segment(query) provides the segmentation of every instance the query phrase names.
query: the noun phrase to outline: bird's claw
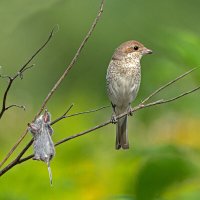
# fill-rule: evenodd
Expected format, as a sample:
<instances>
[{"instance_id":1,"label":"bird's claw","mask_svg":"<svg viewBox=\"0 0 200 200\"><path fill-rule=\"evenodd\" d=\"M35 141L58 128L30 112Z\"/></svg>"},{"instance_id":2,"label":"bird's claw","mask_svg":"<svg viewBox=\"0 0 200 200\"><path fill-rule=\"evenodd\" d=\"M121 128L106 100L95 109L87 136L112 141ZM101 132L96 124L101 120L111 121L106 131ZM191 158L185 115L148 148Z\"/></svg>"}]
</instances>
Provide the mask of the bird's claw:
<instances>
[{"instance_id":1,"label":"bird's claw","mask_svg":"<svg viewBox=\"0 0 200 200\"><path fill-rule=\"evenodd\" d=\"M111 118L111 122L112 124L116 124L117 123L117 119L115 114L113 114Z\"/></svg>"},{"instance_id":2,"label":"bird's claw","mask_svg":"<svg viewBox=\"0 0 200 200\"><path fill-rule=\"evenodd\" d=\"M129 116L132 116L133 115L132 110L132 108L130 107L127 112Z\"/></svg>"}]
</instances>

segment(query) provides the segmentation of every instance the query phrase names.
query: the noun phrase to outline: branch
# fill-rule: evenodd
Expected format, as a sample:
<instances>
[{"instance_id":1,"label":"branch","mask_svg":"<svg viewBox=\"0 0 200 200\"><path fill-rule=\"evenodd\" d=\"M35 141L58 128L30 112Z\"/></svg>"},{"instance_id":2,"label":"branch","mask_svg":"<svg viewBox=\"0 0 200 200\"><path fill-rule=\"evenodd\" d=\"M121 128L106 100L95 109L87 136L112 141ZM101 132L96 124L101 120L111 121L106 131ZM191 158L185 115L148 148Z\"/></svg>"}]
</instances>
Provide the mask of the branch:
<instances>
[{"instance_id":1,"label":"branch","mask_svg":"<svg viewBox=\"0 0 200 200\"><path fill-rule=\"evenodd\" d=\"M8 75L4 75L0 74L1 79L2 78L6 78L10 80L11 78L12 80L12 77Z\"/></svg>"},{"instance_id":2,"label":"branch","mask_svg":"<svg viewBox=\"0 0 200 200\"><path fill-rule=\"evenodd\" d=\"M196 91L200 89L200 86L197 87L191 90L181 94L173 98L166 100L160 99L162 100L155 101L151 103L145 104L147 105L141 104L140 104L132 109L131 110L131 114L132 114L137 111L145 108L157 105L162 104L168 103L176 100L180 98ZM76 134L69 137L63 139L56 143L55 142L55 146L57 146L69 140L74 139L81 136L96 130L108 125L112 123L112 120L109 120L99 125L87 130ZM117 120L125 116L130 114L130 112L126 112L116 117Z\"/></svg>"},{"instance_id":3,"label":"branch","mask_svg":"<svg viewBox=\"0 0 200 200\"><path fill-rule=\"evenodd\" d=\"M0 75L0 77L4 78L8 78L9 80L8 84L4 93L3 98L2 107L0 113L0 120L7 109L8 110L6 106L7 97L10 89L11 89L11 87L13 83L18 76L22 79L23 77L23 73L27 70L33 67L34 65L34 64L30 66L28 66L31 61L44 49L49 42L53 36L55 28L53 28L48 38L40 48L30 57L27 61L19 70L13 77L6 75ZM1 168L1 163L0 166ZM13 107L12 105L11 107Z\"/></svg>"},{"instance_id":4,"label":"branch","mask_svg":"<svg viewBox=\"0 0 200 200\"><path fill-rule=\"evenodd\" d=\"M94 30L101 16L103 11L104 1L105 0L102 0L100 7L100 8L96 17L92 25L87 34L83 40L81 44L76 53L71 62L66 69L62 75L53 87L47 96L42 104L42 105L36 117L40 115L44 109L47 103L51 97L58 88L64 79L72 68L76 62L78 58L79 57L82 50L90 37Z\"/></svg>"},{"instance_id":5,"label":"branch","mask_svg":"<svg viewBox=\"0 0 200 200\"><path fill-rule=\"evenodd\" d=\"M75 104L71 104L67 110L63 115L59 117L55 120L52 123L51 121L51 125L53 125L63 119L80 115L87 114L91 113L96 112L105 108L111 107L109 106L105 106L95 109L87 111L75 113L70 115L67 115L67 114L71 109L74 105ZM32 144L33 143L33 139L32 139L19 154L15 160L15 162L20 160L20 159L29 148Z\"/></svg>"},{"instance_id":6,"label":"branch","mask_svg":"<svg viewBox=\"0 0 200 200\"><path fill-rule=\"evenodd\" d=\"M23 74L26 70L30 69L36 65L34 64L30 65L32 66L28 66L25 68L20 72L18 72L18 76L22 79L23 79Z\"/></svg>"},{"instance_id":7,"label":"branch","mask_svg":"<svg viewBox=\"0 0 200 200\"><path fill-rule=\"evenodd\" d=\"M59 29L58 25L56 25L56 27L55 25L53 29L52 29L48 38L40 48L33 54L21 68L22 69L20 69L18 74L21 73L26 70L27 67L32 60L43 50L52 38L53 37L55 32ZM17 74L16 76L18 76Z\"/></svg>"},{"instance_id":8,"label":"branch","mask_svg":"<svg viewBox=\"0 0 200 200\"><path fill-rule=\"evenodd\" d=\"M33 137L30 141L25 147L19 154L13 162L10 163L14 163L20 160L20 159L29 148L32 144L34 140L33 141ZM59 119L64 115L66 115L71 109L74 105L75 104L71 104L69 108L67 110L62 116L55 120L53 121L55 122L50 124L52 125L56 123L56 122L61 121L57 119Z\"/></svg>"},{"instance_id":9,"label":"branch","mask_svg":"<svg viewBox=\"0 0 200 200\"><path fill-rule=\"evenodd\" d=\"M74 105L75 104L71 104L64 114L60 116L60 117L55 120L51 122L51 126L52 125L63 119L67 117L67 113L71 110Z\"/></svg>"},{"instance_id":10,"label":"branch","mask_svg":"<svg viewBox=\"0 0 200 200\"><path fill-rule=\"evenodd\" d=\"M83 40L74 57L71 62L66 69L62 75L56 83L48 94L43 102L41 107L35 117L33 121L41 114L45 107L47 103L58 88L64 79L72 68L76 62L83 48L87 42L94 30L102 14L104 5L104 0L102 0L101 3L100 8L96 17L93 23L88 32ZM18 140L13 146L1 163L0 162L0 167L3 165L12 154L24 138L27 134L28 133L28 129L26 127L26 129L23 134L22 134ZM29 63L28 61L27 63Z\"/></svg>"},{"instance_id":11,"label":"branch","mask_svg":"<svg viewBox=\"0 0 200 200\"><path fill-rule=\"evenodd\" d=\"M4 94L3 99L2 108L0 114L0 120L1 118L5 112L5 111L14 106L18 106L17 105L13 105L6 107L6 102L9 91L15 79L16 79L19 75L22 80L23 76L23 73L27 70L33 67L35 65L28 66L31 61L45 48L52 38L54 34L55 28L55 26L50 33L50 34L47 40L42 45L27 61L19 70L14 77L9 76L5 76L1 75L1 77L10 79L9 80L9 82ZM10 156L14 150L14 148L9 151L9 152L0 164L0 168L3 165Z\"/></svg>"},{"instance_id":12,"label":"branch","mask_svg":"<svg viewBox=\"0 0 200 200\"><path fill-rule=\"evenodd\" d=\"M138 105L131 109L131 113L132 114L135 112L140 110L146 108L162 104L164 104L175 101L200 89L200 86L197 87L189 91L187 91L177 96L166 100L162 99L146 104L143 104L144 100ZM22 163L32 158L33 156L33 154L28 156L24 158L21 158L26 151L31 145L33 141L33 138L29 143L22 151L15 160L14 160L3 169L0 172L0 176L7 172L8 171L13 167L18 164ZM55 143L55 146L58 146L68 141L84 135L106 126L112 123L112 121L111 119L101 124L89 129L73 135L65 138ZM171 85L175 83L176 81L181 79L185 76L191 73L191 70L171 81L166 85L168 86L162 86L156 90L145 99L150 99L152 95L153 94L157 94L158 92L156 91L160 91L163 89L161 88L166 88ZM68 116L76 116L80 114L89 113L97 111L107 107L109 106L105 106L98 109L94 109L94 110L76 113ZM130 112L126 112L116 117L116 119L119 119L126 115L129 115L130 113ZM66 116L67 113L65 112L62 116L58 118L59 119L54 120L54 123L58 122L62 117L63 116ZM69 110L72 108L73 104L67 109Z\"/></svg>"},{"instance_id":13,"label":"branch","mask_svg":"<svg viewBox=\"0 0 200 200\"><path fill-rule=\"evenodd\" d=\"M33 137L30 141L18 155L14 160L3 169L0 172L0 176L7 172L9 170L16 165L25 161L33 157L34 156L33 154L24 158L21 159L21 158L30 147L33 143ZM68 115L70 117L72 117L85 114L96 112L105 108L110 107L108 106L105 106L95 109L87 111L75 113L70 115ZM52 122L51 125L52 125L63 119L68 118L67 116L67 113L69 112L74 105L75 104L71 104L69 108L67 110L63 115ZM65 116L67 117L62 117Z\"/></svg>"},{"instance_id":14,"label":"branch","mask_svg":"<svg viewBox=\"0 0 200 200\"><path fill-rule=\"evenodd\" d=\"M190 70L181 75L174 79L175 80L170 81L156 90L154 92L141 102L143 104L149 100L154 96L159 93L159 92L163 90L174 83L183 78L191 73L195 70L199 68L194 68Z\"/></svg>"},{"instance_id":15,"label":"branch","mask_svg":"<svg viewBox=\"0 0 200 200\"><path fill-rule=\"evenodd\" d=\"M147 105L141 104L140 104L132 109L131 112L132 113L133 113L139 110L149 107L167 103L174 101L180 98L196 91L200 89L200 86L181 94L173 98L166 100L160 99L162 100L155 101L151 103L145 104ZM69 137L65 138L61 140L56 143L55 142L55 146L58 146L68 141L84 135L106 126L112 123L112 120L109 120L105 122L92 128L87 130L73 135ZM22 163L30 159L35 155L32 154L24 158L17 160L15 160L13 161L2 170L0 172L0 176L1 176L8 171L13 167L18 164ZM122 118L124 116L129 114L131 114L126 112L116 117L116 119ZM23 149L23 153L25 152ZM30 146L32 144L31 142Z\"/></svg>"},{"instance_id":16,"label":"branch","mask_svg":"<svg viewBox=\"0 0 200 200\"><path fill-rule=\"evenodd\" d=\"M25 106L21 105L18 105L15 104L8 106L4 109L7 110L13 107L17 107L23 109L25 112Z\"/></svg>"},{"instance_id":17,"label":"branch","mask_svg":"<svg viewBox=\"0 0 200 200\"><path fill-rule=\"evenodd\" d=\"M60 117L52 122L51 121L51 125L52 125L63 119L72 117L80 115L87 114L101 110L107 108L111 106L102 106L102 107L95 109L87 111L75 113L76 114L66 115L68 113L65 113Z\"/></svg>"},{"instance_id":18,"label":"branch","mask_svg":"<svg viewBox=\"0 0 200 200\"><path fill-rule=\"evenodd\" d=\"M90 29L80 46L71 62L66 69L62 75L53 87L43 102L41 107L35 117L33 121L41 114L45 107L47 103L58 88L64 79L72 68L76 62L81 52L87 41L90 37L94 29L100 18L103 11L103 6L104 0L102 0L101 4L100 9ZM200 86L193 89L189 91L183 93L177 96L166 100L162 99L147 104L143 104L146 102L151 98L161 91L168 87L170 85L181 79L193 71L195 70L193 69L180 76L161 87L150 95L144 100L143 99L142 103L132 109L131 112L132 113L137 111L148 107L157 105L171 102L183 97L200 89ZM16 165L26 161L33 157L33 155L30 155L24 158L21 158L31 145L33 141L33 138L19 154L15 160L8 164L5 168L0 171L0 176L7 172L9 170ZM92 128L63 139L54 144L57 146L69 140L74 139L78 137L86 134L108 125L112 123L112 119L105 122ZM4 77L9 79L9 83L6 91L8 92L12 84L13 79L14 77L14 79L18 77L23 78L22 73L28 69L32 67L33 66L27 67L31 60L37 55L37 51L19 71L18 74L13 77L5 76ZM60 117L52 122L52 125L61 120L62 119L83 114L92 113L90 112L95 112L104 108L106 107L102 107L94 110L77 113L71 115L67 115L67 112L71 109L73 105L71 105L67 111ZM0 167L2 166L14 151L24 138L26 135L28 131L26 129L19 139L4 159L0 165ZM116 117L118 119L126 115L131 114L126 112ZM7 95L6 93L5 101L6 103L6 99ZM12 105L9 107L13 107Z\"/></svg>"}]
</instances>

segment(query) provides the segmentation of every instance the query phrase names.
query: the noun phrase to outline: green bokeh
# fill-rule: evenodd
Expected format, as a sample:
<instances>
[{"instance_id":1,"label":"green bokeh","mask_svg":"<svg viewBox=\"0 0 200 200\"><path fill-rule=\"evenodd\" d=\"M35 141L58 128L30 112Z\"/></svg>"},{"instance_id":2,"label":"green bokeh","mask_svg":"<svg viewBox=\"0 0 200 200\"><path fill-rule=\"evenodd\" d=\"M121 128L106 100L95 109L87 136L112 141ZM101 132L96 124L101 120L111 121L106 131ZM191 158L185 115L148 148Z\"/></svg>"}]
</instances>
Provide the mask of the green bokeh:
<instances>
[{"instance_id":1,"label":"green bokeh","mask_svg":"<svg viewBox=\"0 0 200 200\"><path fill-rule=\"evenodd\" d=\"M200 130L199 121L200 115L199 92L172 103L139 111L129 120L129 134L131 149L127 151L118 151L114 150L115 136L115 127L110 125L84 136L68 142L56 148L56 155L52 162L53 182L53 187L50 187L46 164L31 160L15 167L2 177L0 181L0 199L4 200L61 199L107 200L200 200L200 163ZM133 105L135 105L160 86L188 70L200 65L200 38L199 13L200 1L174 0L163 1L157 0L106 0L103 15L93 34L88 42L74 67L49 102L47 106L54 119L61 115L71 103L75 104L70 113L83 111L109 104L105 87L105 75L108 64L114 50L120 43L132 39L138 40L154 51L153 55L142 58L142 81L140 90L137 98ZM31 120L49 91L69 64L95 17L100 4L100 0L50 0L46 1L14 0L0 0L0 58L1 74L14 74L19 68L47 38L50 31L55 25L59 23L59 30L45 49L33 62L36 66L25 73L23 80L17 80L9 93L8 104L14 103L27 106L25 112L19 109L8 110L0 122L0 159L2 159L24 130L27 124ZM110 118L112 112L110 108L94 113L70 118L53 125L54 133L53 138L55 142L63 138L87 129L101 123ZM170 98L194 87L199 84L200 74L198 69L188 77L159 94L157 98ZM1 99L6 86L6 79L0 79L0 91ZM28 134L21 146L14 154L12 159L30 139L32 135ZM32 153L32 147L27 154Z\"/></svg>"}]
</instances>

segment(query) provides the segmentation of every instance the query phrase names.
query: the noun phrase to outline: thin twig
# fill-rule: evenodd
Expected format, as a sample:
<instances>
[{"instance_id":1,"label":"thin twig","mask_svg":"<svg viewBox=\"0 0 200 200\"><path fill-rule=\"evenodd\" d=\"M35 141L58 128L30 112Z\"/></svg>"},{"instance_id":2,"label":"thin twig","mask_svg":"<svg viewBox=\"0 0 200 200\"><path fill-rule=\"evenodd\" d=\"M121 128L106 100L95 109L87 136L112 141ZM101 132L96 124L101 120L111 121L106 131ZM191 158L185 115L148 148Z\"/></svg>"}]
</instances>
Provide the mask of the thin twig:
<instances>
[{"instance_id":1,"label":"thin twig","mask_svg":"<svg viewBox=\"0 0 200 200\"><path fill-rule=\"evenodd\" d=\"M51 126L52 125L56 123L64 118L66 118L67 113L71 110L74 105L75 104L71 104L64 114L58 118L51 122Z\"/></svg>"},{"instance_id":2,"label":"thin twig","mask_svg":"<svg viewBox=\"0 0 200 200\"><path fill-rule=\"evenodd\" d=\"M0 74L0 77L3 78L8 78L9 80L13 78L12 77L8 75L4 75Z\"/></svg>"},{"instance_id":3,"label":"thin twig","mask_svg":"<svg viewBox=\"0 0 200 200\"><path fill-rule=\"evenodd\" d=\"M109 107L110 106L105 106L95 109L87 111L75 113L67 116L67 114L71 109L74 105L75 104L71 104L64 114L63 115L59 117L55 120L51 122L51 125L53 125L63 119L70 117L74 117L80 115L87 114L91 113L96 112L105 108ZM15 159L16 161L20 159L29 148L33 142L33 139L32 139L19 154L17 158Z\"/></svg>"},{"instance_id":4,"label":"thin twig","mask_svg":"<svg viewBox=\"0 0 200 200\"><path fill-rule=\"evenodd\" d=\"M7 76L8 79L9 77L9 82L7 87L4 93L2 106L0 114L0 119L1 119L3 115L6 110L6 102L8 93L12 85L14 80L19 76L22 78L22 76L23 72L30 68L34 66L34 65L27 67L32 60L45 48L52 38L54 34L55 30L55 26L50 33L50 34L47 40L42 45L28 60L19 70L17 74L13 77ZM0 164L0 168L7 160L16 148L18 146L17 142L2 161ZM24 138L23 135L20 138L21 141Z\"/></svg>"},{"instance_id":5,"label":"thin twig","mask_svg":"<svg viewBox=\"0 0 200 200\"><path fill-rule=\"evenodd\" d=\"M87 130L73 135L68 137L61 140L56 143L55 142L55 146L57 146L69 140L71 140L84 135L91 132L101 128L108 125L109 124L113 123L111 122L113 121L109 120L101 124ZM124 115L128 115L126 114L128 113L124 114ZM117 118L118 120L118 117Z\"/></svg>"},{"instance_id":6,"label":"thin twig","mask_svg":"<svg viewBox=\"0 0 200 200\"><path fill-rule=\"evenodd\" d=\"M103 106L99 108L91 110L86 111L73 114L66 116L67 118L75 116L84 114L88 114L94 112L104 109L110 107L110 105L106 105L108 106Z\"/></svg>"},{"instance_id":7,"label":"thin twig","mask_svg":"<svg viewBox=\"0 0 200 200\"><path fill-rule=\"evenodd\" d=\"M64 114L60 117L59 117L55 120L51 122L51 125L53 125L63 119L68 118L68 116L70 117L74 117L80 115L87 114L91 113L96 112L105 108L109 107L110 106L105 106L95 109L82 112L75 113L67 116L67 114L71 109L74 105L75 104L71 104ZM19 154L17 158L15 159L18 160L19 160L29 148L33 142L33 139L32 139Z\"/></svg>"},{"instance_id":8,"label":"thin twig","mask_svg":"<svg viewBox=\"0 0 200 200\"><path fill-rule=\"evenodd\" d=\"M6 110L11 109L9 108L15 107L23 109L25 112L25 106L21 105L18 105L15 104L8 106L4 109Z\"/></svg>"},{"instance_id":9,"label":"thin twig","mask_svg":"<svg viewBox=\"0 0 200 200\"><path fill-rule=\"evenodd\" d=\"M154 96L167 87L171 85L179 80L193 72L195 70L199 68L194 68L190 70L179 76L175 79L171 81L170 81L161 87L154 91L154 92L141 102L141 104L143 104L149 100Z\"/></svg>"},{"instance_id":10,"label":"thin twig","mask_svg":"<svg viewBox=\"0 0 200 200\"><path fill-rule=\"evenodd\" d=\"M197 87L189 91L183 93L175 97L165 100L163 99L152 102L145 105L144 104L140 104L132 109L131 112L132 113L133 113L139 110L149 107L157 105L162 104L168 103L176 100L180 98L196 91L200 89L200 86ZM79 137L93 131L108 125L108 124L112 123L112 120L110 120L108 121L103 123L90 129L76 134L69 137L63 139L56 143L55 142L55 146L57 146L69 140L73 139L77 137ZM116 119L119 119L123 117L128 114L131 114L128 112L126 112L116 117Z\"/></svg>"},{"instance_id":11,"label":"thin twig","mask_svg":"<svg viewBox=\"0 0 200 200\"><path fill-rule=\"evenodd\" d=\"M13 78L9 77L9 82L7 87L5 91L3 96L3 100L2 107L0 113L0 119L1 119L6 110L5 111L6 107L6 104L7 96L13 82Z\"/></svg>"},{"instance_id":12,"label":"thin twig","mask_svg":"<svg viewBox=\"0 0 200 200\"><path fill-rule=\"evenodd\" d=\"M51 31L49 36L48 38L40 48L30 57L24 65L20 68L19 72L22 73L24 70L36 56L43 50L52 38L54 35L54 34L58 28L58 25L56 25Z\"/></svg>"},{"instance_id":13,"label":"thin twig","mask_svg":"<svg viewBox=\"0 0 200 200\"><path fill-rule=\"evenodd\" d=\"M103 11L103 5L104 1L102 1L100 9L98 14L88 33L81 44L81 45L78 50L71 62L63 74L54 86L43 102L42 106L35 118L43 111L46 104L47 103L62 81L66 76L77 60L78 56L79 56L82 49L89 38L95 27ZM172 81L161 87L146 98L142 103L135 107L131 110L132 113L137 111L148 107L157 105L171 102L183 97L200 89L200 86L193 89L189 91L183 93L175 97L166 100L162 99L146 104L143 104L147 101L161 91L178 80L182 78L193 71L194 69L189 71ZM18 164L26 161L33 157L33 155L28 156L24 158L21 158L23 155L25 153L32 143L32 141L31 140L28 144L22 151L15 160L14 160L3 169L0 172L0 176L7 172L10 169L14 166ZM55 145L56 146L57 146L67 141L81 136L98 129L108 125L112 123L112 120L109 120L105 122L88 130L84 131L58 141ZM118 119L130 113L124 113L116 117ZM27 133L27 129L25 133L20 137L23 139ZM13 150L10 155L12 154L12 153L18 145L22 140L18 143L16 143L16 147ZM88 111L84 112L81 112L76 115L81 114L88 113ZM73 114L72 114L71 116L77 116ZM67 116L68 117L71 115Z\"/></svg>"},{"instance_id":14,"label":"thin twig","mask_svg":"<svg viewBox=\"0 0 200 200\"><path fill-rule=\"evenodd\" d=\"M23 77L23 72L24 72L28 69L32 68L35 65L32 65L28 67L27 67L32 60L44 49L49 42L53 36L55 30L54 29L56 28L53 28L48 38L40 48L30 57L27 61L19 70L13 77L5 75L1 75L1 77L6 78L10 79L9 80L8 84L3 96L3 101L0 113L0 120L7 109L6 108L6 103L8 94L11 87L13 83L18 76L22 79ZM1 168L2 164L2 162L0 165ZM6 158L5 162L7 160Z\"/></svg>"},{"instance_id":15,"label":"thin twig","mask_svg":"<svg viewBox=\"0 0 200 200\"><path fill-rule=\"evenodd\" d=\"M104 5L104 0L102 0L100 7L100 8L96 17L92 25L87 34L83 40L81 44L76 53L71 62L66 69L62 75L53 87L45 99L36 117L40 115L44 109L47 103L51 97L58 88L64 79L72 68L76 62L78 58L79 57L82 50L90 37L96 26L102 14Z\"/></svg>"},{"instance_id":16,"label":"thin twig","mask_svg":"<svg viewBox=\"0 0 200 200\"><path fill-rule=\"evenodd\" d=\"M17 164L21 163L33 157L33 155L31 155L21 159L21 158L33 143L34 140L32 138L30 141L19 154L16 158L3 169L0 172L0 176L4 174L5 172L9 170L14 166ZM110 107L108 106L105 106L95 109L87 111L75 113L69 116L72 117L85 114L96 112L105 108ZM63 119L65 119L61 117L66 116L66 115L74 105L75 104L71 104L67 110L63 115L52 122L51 125L52 125Z\"/></svg>"},{"instance_id":17,"label":"thin twig","mask_svg":"<svg viewBox=\"0 0 200 200\"><path fill-rule=\"evenodd\" d=\"M25 68L20 72L18 72L18 74L22 80L23 78L23 74L25 71L30 69L36 65L34 64L31 65Z\"/></svg>"},{"instance_id":18,"label":"thin twig","mask_svg":"<svg viewBox=\"0 0 200 200\"><path fill-rule=\"evenodd\" d=\"M200 89L200 86L197 87L191 90L181 94L175 97L165 100L164 99L156 101L157 102L150 103L145 105L145 107L148 107L156 105L168 103L176 100L182 97L192 93Z\"/></svg>"},{"instance_id":19,"label":"thin twig","mask_svg":"<svg viewBox=\"0 0 200 200\"><path fill-rule=\"evenodd\" d=\"M183 93L177 96L166 100L162 99L146 104L139 104L139 105L134 107L131 111L131 113L133 113L139 110L150 107L162 104L165 104L179 99L196 91L200 89L200 86L197 87L189 91ZM68 141L84 135L106 126L112 123L112 120L108 120L108 121L89 129L65 138L55 143L55 146L58 146ZM18 164L22 163L30 159L34 156L33 154L28 156L24 158L22 158L21 157L26 151L28 149L27 146L26 146L17 158L21 158L22 159L16 159L14 160L8 165L3 169L0 172L0 176L4 174L8 171L13 167ZM126 115L131 114L127 112L124 113L116 117L116 119L119 119ZM33 144L30 141L29 145Z\"/></svg>"},{"instance_id":20,"label":"thin twig","mask_svg":"<svg viewBox=\"0 0 200 200\"><path fill-rule=\"evenodd\" d=\"M33 141L33 137L30 141L19 154L16 158L15 161L15 162L19 160L20 160L20 159L29 148L32 144L34 140Z\"/></svg>"},{"instance_id":21,"label":"thin twig","mask_svg":"<svg viewBox=\"0 0 200 200\"><path fill-rule=\"evenodd\" d=\"M102 14L104 5L104 0L102 0L101 3L100 8L96 17L93 23L88 32L83 40L74 57L71 62L66 69L62 75L56 83L48 94L44 101L43 102L41 107L35 117L33 121L41 114L45 107L47 103L58 88L59 87L61 83L67 75L72 68L76 62L83 48L87 42L94 30ZM28 133L28 129L27 128L23 134L22 134L18 140L13 146L6 156L0 164L0 168L3 165L12 154L27 134ZM28 61L27 63L29 63Z\"/></svg>"},{"instance_id":22,"label":"thin twig","mask_svg":"<svg viewBox=\"0 0 200 200\"><path fill-rule=\"evenodd\" d=\"M68 108L64 114L61 116L64 116L71 110L74 105L74 103L72 103ZM51 123L51 125L52 125L52 124Z\"/></svg>"},{"instance_id":23,"label":"thin twig","mask_svg":"<svg viewBox=\"0 0 200 200\"><path fill-rule=\"evenodd\" d=\"M111 106L103 106L101 107L96 109L80 112L69 115L65 115L68 113L65 113L60 117L52 122L51 121L51 125L52 125L59 121L63 119L72 117L84 114L88 114L94 112L104 109L109 107Z\"/></svg>"},{"instance_id":24,"label":"thin twig","mask_svg":"<svg viewBox=\"0 0 200 200\"><path fill-rule=\"evenodd\" d=\"M15 162L19 160L29 148L32 144L34 140L32 138L30 141L19 154L14 161L15 161ZM74 105L75 104L71 104L67 110L64 114L65 115L69 112ZM52 121L55 122L50 124L52 125L59 121L60 120L55 121L57 120ZM59 116L58 120L60 118Z\"/></svg>"}]
</instances>

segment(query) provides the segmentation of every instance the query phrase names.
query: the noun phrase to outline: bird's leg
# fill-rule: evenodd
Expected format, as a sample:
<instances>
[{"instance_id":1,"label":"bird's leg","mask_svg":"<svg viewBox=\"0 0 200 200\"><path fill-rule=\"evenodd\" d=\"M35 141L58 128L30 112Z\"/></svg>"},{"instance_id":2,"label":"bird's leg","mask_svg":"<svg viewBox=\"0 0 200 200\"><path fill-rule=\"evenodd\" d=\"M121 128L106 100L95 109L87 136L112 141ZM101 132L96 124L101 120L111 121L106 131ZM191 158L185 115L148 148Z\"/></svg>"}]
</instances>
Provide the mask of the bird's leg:
<instances>
[{"instance_id":1,"label":"bird's leg","mask_svg":"<svg viewBox=\"0 0 200 200\"><path fill-rule=\"evenodd\" d=\"M111 123L116 124L117 122L116 114L113 112L111 118Z\"/></svg>"},{"instance_id":2,"label":"bird's leg","mask_svg":"<svg viewBox=\"0 0 200 200\"><path fill-rule=\"evenodd\" d=\"M113 107L113 112L111 118L111 123L116 124L117 122L115 109L116 105L114 105L111 101L112 109Z\"/></svg>"}]
</instances>

